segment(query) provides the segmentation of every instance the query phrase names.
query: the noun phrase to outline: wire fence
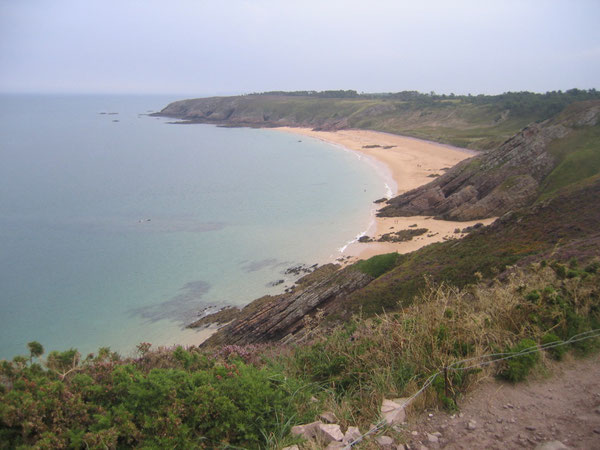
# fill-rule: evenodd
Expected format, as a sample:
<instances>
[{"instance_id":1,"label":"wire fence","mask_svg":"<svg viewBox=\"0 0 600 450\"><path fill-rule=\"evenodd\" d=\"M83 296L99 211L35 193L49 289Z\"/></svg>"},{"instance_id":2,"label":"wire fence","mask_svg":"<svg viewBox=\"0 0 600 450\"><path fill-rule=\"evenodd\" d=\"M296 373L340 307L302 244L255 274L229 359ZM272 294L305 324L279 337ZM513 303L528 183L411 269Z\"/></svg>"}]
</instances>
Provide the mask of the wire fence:
<instances>
[{"instance_id":1,"label":"wire fence","mask_svg":"<svg viewBox=\"0 0 600 450\"><path fill-rule=\"evenodd\" d=\"M571 344L589 339L600 337L600 329L595 329L575 335L564 341L556 341L540 345L536 345L522 350L518 352L506 352L483 355L457 361L445 367L428 378L420 389L402 403L398 409L403 409L426 390L434 381L438 376L443 375L447 376L447 371L464 371L486 366L494 363L553 348ZM344 449L348 450L365 439L367 437L376 433L384 427L387 423L385 418L379 421L370 430L346 445ZM469 365L463 366L468 363Z\"/></svg>"}]
</instances>

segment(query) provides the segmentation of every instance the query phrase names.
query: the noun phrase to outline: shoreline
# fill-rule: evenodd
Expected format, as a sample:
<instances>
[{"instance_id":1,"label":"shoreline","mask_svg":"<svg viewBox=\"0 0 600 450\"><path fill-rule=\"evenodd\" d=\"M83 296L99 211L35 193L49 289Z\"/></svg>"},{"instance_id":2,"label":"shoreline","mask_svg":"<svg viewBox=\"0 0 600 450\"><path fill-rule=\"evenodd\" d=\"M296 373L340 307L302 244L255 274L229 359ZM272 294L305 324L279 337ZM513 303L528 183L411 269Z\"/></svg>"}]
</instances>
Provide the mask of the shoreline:
<instances>
[{"instance_id":1,"label":"shoreline","mask_svg":"<svg viewBox=\"0 0 600 450\"><path fill-rule=\"evenodd\" d=\"M316 131L309 128L283 127L271 128L294 135L317 139L345 151L353 153L377 171L386 187L388 199L432 181L434 173L440 175L461 161L471 157L478 153L471 150L464 150L443 144L381 132L362 130ZM490 225L496 218L491 218L464 222L439 220L429 216L391 217L377 217L377 213L387 202L375 203L376 198L372 200L366 230L359 231L354 239L333 250L333 254L326 261L318 261L319 265L330 263L335 263L345 267L363 259L382 254L396 252L400 254L412 252L432 243L461 238L467 235L463 230L476 224ZM415 230L420 228L428 230L404 242L380 242L376 240L384 234L407 230ZM201 343L226 324L217 325L213 324L213 328L192 328L206 332L202 337ZM360 236L367 236L373 240L369 242L359 242Z\"/></svg>"},{"instance_id":2,"label":"shoreline","mask_svg":"<svg viewBox=\"0 0 600 450\"><path fill-rule=\"evenodd\" d=\"M356 129L332 131L316 131L309 128L293 127L277 127L272 129L300 136L315 138L367 158L368 164L373 164L382 177L390 198L424 185L461 161L478 154L478 152L429 141L382 132ZM497 218L491 218L466 222L437 220L427 216L395 217L377 217L377 212L386 203L373 204L367 230L357 233L357 238L338 249L340 255L335 259L345 265L380 254L395 252L402 253L409 253L432 243L464 237L463 229L479 223L489 225ZM427 228L427 233L404 242L376 242L384 234L415 228ZM368 236L376 240L370 242L358 242L359 236Z\"/></svg>"}]
</instances>

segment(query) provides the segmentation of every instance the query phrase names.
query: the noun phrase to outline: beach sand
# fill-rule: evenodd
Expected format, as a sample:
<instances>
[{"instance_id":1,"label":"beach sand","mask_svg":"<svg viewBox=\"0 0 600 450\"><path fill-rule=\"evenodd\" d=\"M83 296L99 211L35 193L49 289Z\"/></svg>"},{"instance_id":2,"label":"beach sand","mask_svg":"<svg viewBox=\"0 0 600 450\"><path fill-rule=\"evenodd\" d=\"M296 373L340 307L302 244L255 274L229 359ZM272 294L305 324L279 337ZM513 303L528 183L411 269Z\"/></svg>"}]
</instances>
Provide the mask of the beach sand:
<instances>
[{"instance_id":1,"label":"beach sand","mask_svg":"<svg viewBox=\"0 0 600 450\"><path fill-rule=\"evenodd\" d=\"M280 127L275 130L316 138L358 152L377 162L389 188L391 195L396 196L432 181L436 177L459 162L472 156L477 152L413 138L373 131L361 130L315 131L309 128ZM366 234L375 239L386 233L415 228L427 228L428 232L409 241L397 243L385 242L352 243L346 247L340 256L347 263L379 254L394 252L405 253L411 252L431 243L463 237L464 233L455 233L456 229L463 229L477 223L490 224L495 218L465 222L445 221L423 216L410 217L375 218ZM386 205L382 202L379 207Z\"/></svg>"}]
</instances>

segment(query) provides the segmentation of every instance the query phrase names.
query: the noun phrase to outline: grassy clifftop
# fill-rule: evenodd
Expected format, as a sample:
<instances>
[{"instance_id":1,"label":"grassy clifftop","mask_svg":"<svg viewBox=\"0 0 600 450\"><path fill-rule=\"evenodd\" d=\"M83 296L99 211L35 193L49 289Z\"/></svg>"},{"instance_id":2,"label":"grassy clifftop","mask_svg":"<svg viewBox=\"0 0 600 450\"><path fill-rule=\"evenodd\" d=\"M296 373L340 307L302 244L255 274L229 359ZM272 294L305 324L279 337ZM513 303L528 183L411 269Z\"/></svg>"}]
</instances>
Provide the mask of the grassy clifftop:
<instances>
[{"instance_id":1,"label":"grassy clifftop","mask_svg":"<svg viewBox=\"0 0 600 450\"><path fill-rule=\"evenodd\" d=\"M234 126L299 126L330 130L349 128L369 129L416 137L473 149L488 149L496 147L529 123L544 120L556 114L572 102L600 98L600 94L594 90L586 91L574 89L564 93L556 92L541 94L523 92L489 96L484 95L466 96L423 94L416 92L403 92L392 94L358 94L354 91L312 92L276 92L228 97L218 97L183 100L172 103L162 110L159 115L177 118L185 121L201 123L213 123Z\"/></svg>"}]
</instances>

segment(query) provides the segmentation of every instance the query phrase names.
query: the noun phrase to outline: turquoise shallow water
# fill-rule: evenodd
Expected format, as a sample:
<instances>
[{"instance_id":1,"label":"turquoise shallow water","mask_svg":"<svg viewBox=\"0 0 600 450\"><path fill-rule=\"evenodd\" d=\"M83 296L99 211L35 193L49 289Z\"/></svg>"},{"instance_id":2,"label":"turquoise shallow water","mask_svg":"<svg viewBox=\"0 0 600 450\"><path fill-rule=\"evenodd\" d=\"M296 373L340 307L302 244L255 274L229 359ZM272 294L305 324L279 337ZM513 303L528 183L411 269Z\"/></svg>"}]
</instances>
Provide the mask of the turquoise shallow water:
<instances>
[{"instance_id":1,"label":"turquoise shallow water","mask_svg":"<svg viewBox=\"0 0 600 450\"><path fill-rule=\"evenodd\" d=\"M198 342L199 334L182 328L206 305L244 304L265 293L275 293L282 289L267 286L274 280L287 279L283 271L294 264L322 262L335 258L339 249L368 226L371 201L386 194L385 184L375 169L354 154L316 140L272 130L229 129L206 125L173 125L143 113L160 109L175 97L50 96L0 96L0 256L0 358L26 352L26 342L38 339L48 350L74 347L86 354L106 345L127 355L142 340L158 345Z\"/></svg>"}]
</instances>

